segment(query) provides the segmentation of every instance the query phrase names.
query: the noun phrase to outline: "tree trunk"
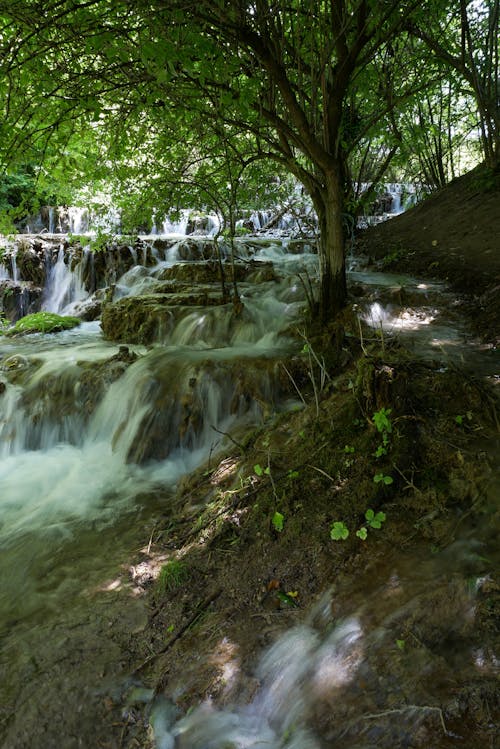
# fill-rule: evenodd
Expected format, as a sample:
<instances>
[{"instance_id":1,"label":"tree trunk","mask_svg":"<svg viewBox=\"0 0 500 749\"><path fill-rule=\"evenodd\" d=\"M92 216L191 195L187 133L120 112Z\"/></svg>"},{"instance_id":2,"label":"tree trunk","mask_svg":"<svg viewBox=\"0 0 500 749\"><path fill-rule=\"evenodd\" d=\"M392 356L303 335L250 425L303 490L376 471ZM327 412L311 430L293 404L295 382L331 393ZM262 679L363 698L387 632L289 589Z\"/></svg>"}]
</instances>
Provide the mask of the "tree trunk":
<instances>
[{"instance_id":1,"label":"tree trunk","mask_svg":"<svg viewBox=\"0 0 500 749\"><path fill-rule=\"evenodd\" d=\"M345 241L342 217L343 197L343 192L340 178L335 174L331 174L325 181L325 187L317 201L316 209L319 221L320 237L319 255L320 259L320 286L319 313L321 321L325 323L333 319L345 305L347 300L347 290L345 268Z\"/></svg>"}]
</instances>

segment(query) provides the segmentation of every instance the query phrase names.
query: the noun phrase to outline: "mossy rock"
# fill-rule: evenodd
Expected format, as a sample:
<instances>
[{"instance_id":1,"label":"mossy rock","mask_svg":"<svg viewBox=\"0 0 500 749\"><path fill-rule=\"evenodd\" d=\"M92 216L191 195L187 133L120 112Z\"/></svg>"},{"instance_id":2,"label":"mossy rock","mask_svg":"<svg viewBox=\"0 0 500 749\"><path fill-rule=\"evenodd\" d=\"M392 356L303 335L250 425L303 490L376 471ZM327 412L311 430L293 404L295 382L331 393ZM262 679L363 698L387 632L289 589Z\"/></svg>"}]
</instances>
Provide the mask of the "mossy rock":
<instances>
[{"instance_id":1,"label":"mossy rock","mask_svg":"<svg viewBox=\"0 0 500 749\"><path fill-rule=\"evenodd\" d=\"M25 334L38 332L47 333L52 333L72 328L80 324L80 319L75 317L67 316L61 316L55 313L49 312L36 312L28 315L18 320L5 334L8 335Z\"/></svg>"}]
</instances>

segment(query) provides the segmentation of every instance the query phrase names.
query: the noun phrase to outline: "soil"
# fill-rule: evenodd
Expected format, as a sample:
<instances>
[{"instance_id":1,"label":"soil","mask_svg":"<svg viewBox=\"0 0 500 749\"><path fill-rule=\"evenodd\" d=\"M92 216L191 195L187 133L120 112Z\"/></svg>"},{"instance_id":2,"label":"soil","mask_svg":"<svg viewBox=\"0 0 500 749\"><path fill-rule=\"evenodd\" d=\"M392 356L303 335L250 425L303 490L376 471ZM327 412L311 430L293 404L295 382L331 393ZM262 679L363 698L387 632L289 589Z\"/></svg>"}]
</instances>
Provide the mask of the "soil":
<instances>
[{"instance_id":1,"label":"soil","mask_svg":"<svg viewBox=\"0 0 500 749\"><path fill-rule=\"evenodd\" d=\"M175 496L154 497L166 510L144 533L143 547L121 573L120 615L108 624L129 660L120 664L125 690L103 686L86 711L97 724L92 736L74 715L74 740L48 741L43 746L90 746L151 749L155 746L148 722L154 698L164 699L172 714L183 715L204 701L220 707L249 703L261 685L254 669L261 654L292 626L311 620L311 611L323 607L322 623L311 623L320 638L346 617L358 616L364 631L362 664L349 683L334 684L311 697L307 717L324 746L432 749L493 749L500 710L497 690L500 598L498 567L500 411L495 387L458 368L419 360L395 341L381 341L367 335L361 346L357 319L348 309L342 319L317 336L311 330L309 347L324 357L320 367L303 354L286 363L303 405L271 418L253 432L229 434L224 450L178 486ZM458 293L461 307L492 347L498 341L500 270L500 183L479 169L406 214L368 230L359 238L357 250L380 267L449 280ZM74 657L90 661L93 650L106 647L103 633L97 624ZM350 533L344 541L331 538L333 523L341 523ZM370 526L366 510L385 514L378 529ZM20 736L16 747L35 746ZM61 667L61 691L65 690L64 663ZM355 533L366 527L366 540ZM183 749L200 745L182 742Z\"/></svg>"},{"instance_id":2,"label":"soil","mask_svg":"<svg viewBox=\"0 0 500 749\"><path fill-rule=\"evenodd\" d=\"M163 697L181 715L205 701L221 706L248 702L260 686L254 668L259 655L284 632L303 619L325 594L330 624L357 611L363 614L367 631L365 665L351 685L323 696L314 704L312 721L325 746L352 748L363 734L367 747L452 747L457 740L470 749L492 748L499 711L497 687L499 634L495 624L500 608L500 587L494 551L498 527L498 399L494 388L460 370L417 361L397 343L372 343L361 348L348 311L343 320L310 344L324 355L328 380L320 386L320 373L299 356L289 368L306 404L302 409L278 416L251 434L230 436L226 449L178 487L174 515L169 511L130 568L130 580L149 607L148 625L135 645L138 660L131 665L136 683ZM491 346L498 342L500 271L500 183L479 169L404 215L365 231L356 248L377 266L448 280L460 295L460 306ZM121 734L122 747L154 746L147 724L148 708L130 696ZM388 581L400 576L408 589L390 615L386 602ZM370 528L365 542L355 532L367 526L366 509L386 513L382 529ZM346 540L335 540L329 535L334 522L341 522L350 531ZM376 413L387 413L391 431L377 429ZM470 666L473 652L486 654L484 668ZM474 605L467 587L471 577L479 581ZM459 551L481 540L481 556Z\"/></svg>"},{"instance_id":3,"label":"soil","mask_svg":"<svg viewBox=\"0 0 500 749\"><path fill-rule=\"evenodd\" d=\"M370 261L384 268L422 275L448 281L464 298L465 311L484 340L497 344L500 339L500 178L482 165L452 182L444 189L433 194L410 210L361 233L356 242L355 254L365 254Z\"/></svg>"}]
</instances>

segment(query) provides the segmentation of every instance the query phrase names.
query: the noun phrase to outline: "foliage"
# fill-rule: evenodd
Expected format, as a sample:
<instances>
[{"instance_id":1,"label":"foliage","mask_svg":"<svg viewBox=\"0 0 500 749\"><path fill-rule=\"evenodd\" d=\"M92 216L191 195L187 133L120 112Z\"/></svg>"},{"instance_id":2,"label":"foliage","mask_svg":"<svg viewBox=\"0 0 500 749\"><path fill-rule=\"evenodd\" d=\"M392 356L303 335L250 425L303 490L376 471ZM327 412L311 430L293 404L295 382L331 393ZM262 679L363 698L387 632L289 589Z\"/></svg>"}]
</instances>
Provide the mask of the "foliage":
<instances>
[{"instance_id":1,"label":"foliage","mask_svg":"<svg viewBox=\"0 0 500 749\"><path fill-rule=\"evenodd\" d=\"M280 533L284 530L284 516L281 512L276 511L273 515L271 520L274 530Z\"/></svg>"},{"instance_id":2,"label":"foliage","mask_svg":"<svg viewBox=\"0 0 500 749\"><path fill-rule=\"evenodd\" d=\"M285 2L237 3L222 6L220 0L202 0L195 4L177 0L152 8L140 0L78 4L64 0L46 12L33 35L34 0L0 1L4 35L0 42L4 111L2 138L5 159L30 156L55 166L61 153L72 159L78 142L84 145L72 164L74 173L84 170L97 181L105 170L114 176L123 196L155 195L161 212L176 206L175 191L189 199L191 192L212 205L216 203L233 236L235 209L245 201L246 180L258 188L247 192L255 198L272 181L261 176L287 172L300 181L311 198L320 222L321 314L326 320L342 307L346 299L344 256L346 219L352 213L351 160L359 148L368 148L376 137L382 145L375 176L381 177L402 141L394 111L421 88L425 64L410 53L404 25L413 14L415 4L410 0L397 5L348 1L340 4L318 3L313 9ZM246 176L254 167L261 180ZM144 175L148 176L149 190L144 193Z\"/></svg>"},{"instance_id":3,"label":"foliage","mask_svg":"<svg viewBox=\"0 0 500 749\"><path fill-rule=\"evenodd\" d=\"M0 161L14 172L25 164L35 165L37 190L66 184L68 193L84 180L94 192L107 181L122 212L126 231L149 224L153 207L158 219L183 205L208 208L218 214L221 228L234 238L238 210L288 190L287 174L300 182L313 203L319 223L320 315L326 322L346 303L345 246L361 199L368 200L395 158L415 153L418 163L413 168L434 184L454 173L453 151L469 138L474 121L479 120L484 151L493 159L498 150L498 0L482 4L460 0L460 14L450 0L406 0L400 3L357 2L303 4L266 0L258 3L178 0L152 6L140 0L77 3L63 0L41 11L37 0L0 0L2 31L0 39ZM33 17L39 20L33 34Z\"/></svg>"},{"instance_id":4,"label":"foliage","mask_svg":"<svg viewBox=\"0 0 500 749\"><path fill-rule=\"evenodd\" d=\"M171 560L161 567L157 583L158 590L162 594L175 591L185 583L189 578L189 571L187 566L184 562L177 560Z\"/></svg>"},{"instance_id":5,"label":"foliage","mask_svg":"<svg viewBox=\"0 0 500 749\"><path fill-rule=\"evenodd\" d=\"M393 483L393 477L389 475L386 475L381 472L380 472L376 474L375 475L373 479L374 483L381 483L385 485L389 485Z\"/></svg>"},{"instance_id":6,"label":"foliage","mask_svg":"<svg viewBox=\"0 0 500 749\"><path fill-rule=\"evenodd\" d=\"M374 454L377 459L388 453L390 440L389 435L392 431L392 424L390 419L390 415L393 409L387 409L383 407L373 414L372 419L378 431L382 436L382 441L378 446Z\"/></svg>"},{"instance_id":7,"label":"foliage","mask_svg":"<svg viewBox=\"0 0 500 749\"><path fill-rule=\"evenodd\" d=\"M330 538L333 540L346 540L349 535L349 530L343 522L339 521L333 521L330 531Z\"/></svg>"},{"instance_id":8,"label":"foliage","mask_svg":"<svg viewBox=\"0 0 500 749\"><path fill-rule=\"evenodd\" d=\"M385 513L380 511L376 513L373 509L369 508L365 513L365 518L368 526L373 529L380 529L383 523L386 519ZM350 534L348 527L342 521L333 521L330 531L330 538L333 540L346 540ZM357 529L355 535L361 540L366 540L368 536L368 530L366 526L362 526Z\"/></svg>"},{"instance_id":9,"label":"foliage","mask_svg":"<svg viewBox=\"0 0 500 749\"><path fill-rule=\"evenodd\" d=\"M258 476L260 477L264 475L270 476L270 467L268 466L264 468L259 464L255 464L257 465L254 465L254 473Z\"/></svg>"},{"instance_id":10,"label":"foliage","mask_svg":"<svg viewBox=\"0 0 500 749\"><path fill-rule=\"evenodd\" d=\"M379 512L375 513L372 509L368 509L365 514L365 519L366 517L367 522L371 528L377 529L381 528L382 524L386 520L386 516L384 512Z\"/></svg>"},{"instance_id":11,"label":"foliage","mask_svg":"<svg viewBox=\"0 0 500 749\"><path fill-rule=\"evenodd\" d=\"M387 409L382 407L378 411L373 414L373 421L378 431L382 433L390 433L392 430L392 425L389 417L393 409Z\"/></svg>"},{"instance_id":12,"label":"foliage","mask_svg":"<svg viewBox=\"0 0 500 749\"><path fill-rule=\"evenodd\" d=\"M49 312L38 312L27 315L16 322L6 333L7 335L24 334L39 332L46 333L52 333L72 328L79 325L82 321L78 318L69 316L61 316L55 313Z\"/></svg>"}]
</instances>

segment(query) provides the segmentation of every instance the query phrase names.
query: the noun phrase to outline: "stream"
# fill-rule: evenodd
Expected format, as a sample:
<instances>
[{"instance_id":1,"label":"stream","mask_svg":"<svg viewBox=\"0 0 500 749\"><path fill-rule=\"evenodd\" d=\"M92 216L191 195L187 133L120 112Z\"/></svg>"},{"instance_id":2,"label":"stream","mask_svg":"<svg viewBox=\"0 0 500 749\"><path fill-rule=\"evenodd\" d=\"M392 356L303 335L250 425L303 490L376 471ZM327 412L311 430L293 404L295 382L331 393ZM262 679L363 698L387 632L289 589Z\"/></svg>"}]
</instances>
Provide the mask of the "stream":
<instances>
[{"instance_id":1,"label":"stream","mask_svg":"<svg viewBox=\"0 0 500 749\"><path fill-rule=\"evenodd\" d=\"M214 301L217 285L204 282L202 299L186 301L186 268L207 266L194 240L150 238L154 261L147 266L138 261L112 281L113 300L125 316L127 300L142 294L177 293L168 322L156 327L153 340L105 340L98 319L63 332L0 339L0 744L4 749L121 746L120 732L106 699L126 694L132 682L126 667L149 617L140 595L124 571L124 561L149 542L159 517L167 519L178 481L223 449L225 433L237 438L272 413L297 408L297 398L282 384L277 363L301 348L292 330L300 324L306 301L297 273L315 278L317 258L306 243L299 252L284 238L253 239L238 245L238 261L245 267L239 286L244 312L235 316L234 305ZM370 586L362 579L355 588L327 590L309 613L256 659L254 677L260 684L246 704L204 704L182 717L165 697L144 696L157 749L219 749L223 747L271 749L410 747L417 732L430 731L429 747L465 746L469 749L487 749L445 722L441 710L419 699L428 699L428 681L437 704L448 689L453 672L472 668L498 674L497 654L468 644L476 595L489 584L483 568L499 561L495 535L487 520L479 538L465 529L462 539L430 560L423 553L401 554L373 563ZM467 368L494 383L499 379L498 353L471 339L449 292L439 283L352 268L350 285L360 287L359 314L383 343L396 336L418 357ZM86 289L81 263L71 266L61 244L47 272L42 309L63 314L78 313L97 292ZM450 636L438 663L427 672L421 651L405 660L402 646L398 672L388 672L383 655L397 641L405 616L420 621L424 604L434 612L420 628L432 648L447 630ZM486 504L494 505L500 489L500 469L495 469L489 482ZM0 266L0 279L23 280L16 264ZM481 446L498 468L500 443Z\"/></svg>"}]
</instances>

